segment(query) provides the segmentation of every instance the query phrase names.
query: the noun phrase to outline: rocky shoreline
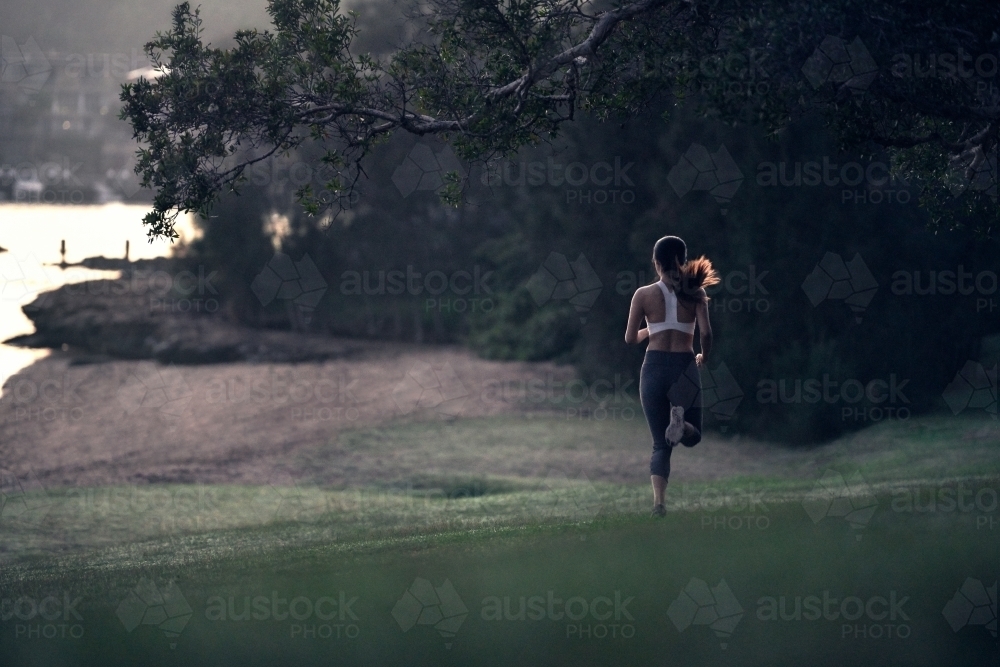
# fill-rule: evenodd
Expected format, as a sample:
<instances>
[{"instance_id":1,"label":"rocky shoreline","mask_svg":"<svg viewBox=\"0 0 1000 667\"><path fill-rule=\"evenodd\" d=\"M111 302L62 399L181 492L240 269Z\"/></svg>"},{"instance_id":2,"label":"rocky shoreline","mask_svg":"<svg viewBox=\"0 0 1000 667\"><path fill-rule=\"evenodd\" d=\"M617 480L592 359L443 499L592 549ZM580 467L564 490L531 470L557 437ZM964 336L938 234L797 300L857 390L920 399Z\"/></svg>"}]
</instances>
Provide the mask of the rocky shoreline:
<instances>
[{"instance_id":1,"label":"rocky shoreline","mask_svg":"<svg viewBox=\"0 0 1000 667\"><path fill-rule=\"evenodd\" d=\"M177 281L158 281L157 275L178 275L184 269L168 257L134 262L99 257L85 259L79 265L94 269L123 271L121 278L72 284L42 294L21 309L36 327L35 333L15 337L3 343L23 347L74 350L83 362L89 358L150 359L164 363L199 364L242 361L284 363L338 359L354 355L368 348L368 343L299 332L255 329L232 322L223 313L217 300L196 299L175 290Z\"/></svg>"},{"instance_id":2,"label":"rocky shoreline","mask_svg":"<svg viewBox=\"0 0 1000 667\"><path fill-rule=\"evenodd\" d=\"M340 488L411 478L414 468L435 473L474 465L493 474L548 474L548 450L541 445L525 456L522 443L503 443L490 436L463 453L432 453L433 445L376 452L340 434L416 420L432 422L509 416L518 420L542 414L565 416L567 407L535 400L523 389L528 386L560 391L576 376L571 367L545 363L487 361L460 347L342 338L284 330L256 329L239 325L225 315L226 302L210 310L186 307L202 293L221 300L215 289L198 290L197 280L209 285L212 276L159 262L129 264L119 279L70 284L40 295L24 308L37 330L10 343L54 350L6 379L0 395L0 457L4 471L29 473L45 488L103 487L153 483L286 485L288 480ZM599 454L601 470L596 473L590 453L559 452L560 465L582 470L619 479L640 467L645 450L625 444L628 450ZM90 266L119 268L105 261Z\"/></svg>"}]
</instances>

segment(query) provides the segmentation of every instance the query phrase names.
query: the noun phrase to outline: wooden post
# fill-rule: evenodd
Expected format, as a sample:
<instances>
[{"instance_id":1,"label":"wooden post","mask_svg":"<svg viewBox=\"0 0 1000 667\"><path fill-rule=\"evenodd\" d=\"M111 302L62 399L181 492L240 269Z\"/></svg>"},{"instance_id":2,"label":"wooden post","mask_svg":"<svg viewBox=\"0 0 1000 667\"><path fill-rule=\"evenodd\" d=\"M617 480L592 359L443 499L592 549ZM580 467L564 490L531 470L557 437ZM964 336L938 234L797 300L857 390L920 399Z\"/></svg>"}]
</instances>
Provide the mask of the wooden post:
<instances>
[{"instance_id":1,"label":"wooden post","mask_svg":"<svg viewBox=\"0 0 1000 667\"><path fill-rule=\"evenodd\" d=\"M129 260L129 240L126 240L125 249L125 256L124 258L127 263Z\"/></svg>"}]
</instances>

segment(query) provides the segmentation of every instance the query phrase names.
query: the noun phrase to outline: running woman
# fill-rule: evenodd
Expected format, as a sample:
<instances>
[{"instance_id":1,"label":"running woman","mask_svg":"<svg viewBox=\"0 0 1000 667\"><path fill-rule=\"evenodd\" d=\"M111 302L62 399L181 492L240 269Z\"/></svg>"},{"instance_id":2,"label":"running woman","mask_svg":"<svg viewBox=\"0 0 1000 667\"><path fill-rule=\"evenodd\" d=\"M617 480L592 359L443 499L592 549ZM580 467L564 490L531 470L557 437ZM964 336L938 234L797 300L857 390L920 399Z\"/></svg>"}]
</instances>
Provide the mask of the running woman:
<instances>
[{"instance_id":1,"label":"running woman","mask_svg":"<svg viewBox=\"0 0 1000 667\"><path fill-rule=\"evenodd\" d=\"M712 347L712 333L707 306L709 299L704 289L718 283L719 279L709 260L703 256L688 262L686 243L678 237L666 236L657 241L653 250L653 266L660 279L657 283L637 288L632 300L625 338L627 345L649 340L640 376L640 398L653 441L650 469L654 501L653 516L665 516L664 495L670 471L670 458L673 447L680 443L691 448L700 442L702 435L701 383L699 371ZM695 355L693 345L696 324L699 330L701 352ZM639 329L643 318L647 328Z\"/></svg>"}]
</instances>

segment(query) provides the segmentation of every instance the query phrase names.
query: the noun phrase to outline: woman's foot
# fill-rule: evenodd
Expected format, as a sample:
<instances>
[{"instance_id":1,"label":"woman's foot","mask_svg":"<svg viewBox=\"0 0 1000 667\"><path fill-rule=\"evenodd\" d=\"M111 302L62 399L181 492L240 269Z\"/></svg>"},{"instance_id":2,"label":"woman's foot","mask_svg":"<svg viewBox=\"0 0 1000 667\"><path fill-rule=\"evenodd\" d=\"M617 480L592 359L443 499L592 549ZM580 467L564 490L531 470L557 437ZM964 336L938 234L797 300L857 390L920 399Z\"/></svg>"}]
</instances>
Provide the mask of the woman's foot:
<instances>
[{"instance_id":1,"label":"woman's foot","mask_svg":"<svg viewBox=\"0 0 1000 667\"><path fill-rule=\"evenodd\" d=\"M666 512L664 504L655 504L651 514L652 517L662 517L666 515Z\"/></svg>"},{"instance_id":2,"label":"woman's foot","mask_svg":"<svg viewBox=\"0 0 1000 667\"><path fill-rule=\"evenodd\" d=\"M673 447L680 442L684 434L684 409L680 406L673 406L671 409L671 417L670 422L666 430L665 437Z\"/></svg>"}]
</instances>

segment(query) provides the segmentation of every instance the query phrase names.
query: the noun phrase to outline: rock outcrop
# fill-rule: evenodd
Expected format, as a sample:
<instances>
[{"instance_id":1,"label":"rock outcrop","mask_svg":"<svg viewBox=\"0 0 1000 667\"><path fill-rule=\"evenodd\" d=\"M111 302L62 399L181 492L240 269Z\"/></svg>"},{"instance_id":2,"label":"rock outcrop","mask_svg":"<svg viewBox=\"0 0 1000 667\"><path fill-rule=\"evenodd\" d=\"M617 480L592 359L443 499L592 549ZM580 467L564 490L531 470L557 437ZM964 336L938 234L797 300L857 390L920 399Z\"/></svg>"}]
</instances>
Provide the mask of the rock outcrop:
<instances>
[{"instance_id":1,"label":"rock outcrop","mask_svg":"<svg viewBox=\"0 0 1000 667\"><path fill-rule=\"evenodd\" d=\"M289 331L255 329L231 322L222 313L218 299L177 293L170 280L158 280L150 267L123 272L122 279L93 281L67 285L43 294L21 310L35 323L36 333L16 337L4 342L17 346L59 348L65 345L80 352L125 359L154 359L164 363L195 364L240 361L295 362L324 360L346 357L369 347L368 343L333 338L329 336Z\"/></svg>"}]
</instances>

